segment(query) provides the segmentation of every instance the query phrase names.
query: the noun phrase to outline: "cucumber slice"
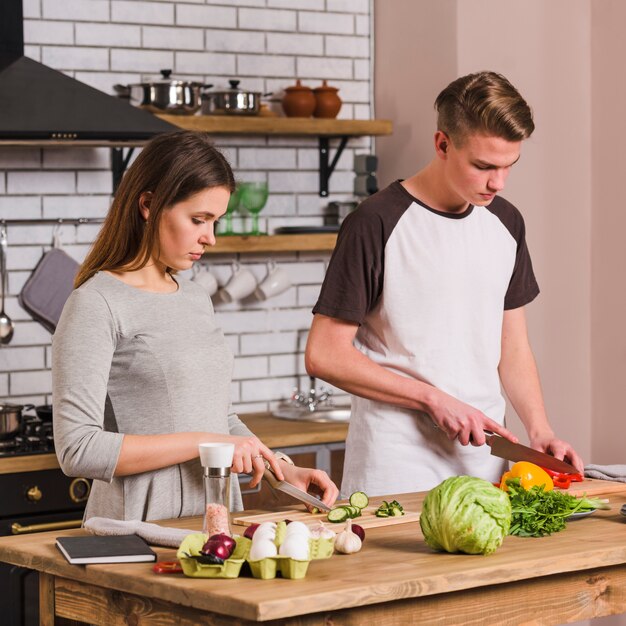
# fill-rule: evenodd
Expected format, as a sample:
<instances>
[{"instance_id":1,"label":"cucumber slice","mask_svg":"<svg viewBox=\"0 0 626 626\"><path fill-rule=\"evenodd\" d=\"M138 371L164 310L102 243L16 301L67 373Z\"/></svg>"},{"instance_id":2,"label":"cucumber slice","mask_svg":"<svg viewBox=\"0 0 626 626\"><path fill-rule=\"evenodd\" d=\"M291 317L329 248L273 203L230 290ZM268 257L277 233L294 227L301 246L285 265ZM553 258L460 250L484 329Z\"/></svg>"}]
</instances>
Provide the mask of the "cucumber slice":
<instances>
[{"instance_id":1,"label":"cucumber slice","mask_svg":"<svg viewBox=\"0 0 626 626\"><path fill-rule=\"evenodd\" d=\"M328 512L327 517L328 521L332 523L338 523L343 522L347 520L349 516L349 514L345 506L341 506L336 508L335 508Z\"/></svg>"},{"instance_id":2,"label":"cucumber slice","mask_svg":"<svg viewBox=\"0 0 626 626\"><path fill-rule=\"evenodd\" d=\"M348 510L349 516L352 520L353 519L360 516L361 514L361 509L355 506L349 505L345 505L345 508Z\"/></svg>"},{"instance_id":3,"label":"cucumber slice","mask_svg":"<svg viewBox=\"0 0 626 626\"><path fill-rule=\"evenodd\" d=\"M360 509L367 507L369 503L369 498L365 493L361 491L357 491L352 494L349 499L350 505L354 506Z\"/></svg>"}]
</instances>

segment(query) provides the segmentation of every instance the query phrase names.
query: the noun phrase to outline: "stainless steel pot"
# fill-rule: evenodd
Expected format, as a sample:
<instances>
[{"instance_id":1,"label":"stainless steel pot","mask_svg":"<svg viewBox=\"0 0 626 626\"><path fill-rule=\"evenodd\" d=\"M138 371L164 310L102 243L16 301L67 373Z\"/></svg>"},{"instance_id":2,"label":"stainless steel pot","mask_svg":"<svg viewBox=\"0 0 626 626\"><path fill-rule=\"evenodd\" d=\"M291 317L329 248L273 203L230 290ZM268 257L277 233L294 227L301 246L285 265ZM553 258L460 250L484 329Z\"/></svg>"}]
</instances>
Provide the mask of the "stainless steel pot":
<instances>
[{"instance_id":1,"label":"stainless steel pot","mask_svg":"<svg viewBox=\"0 0 626 626\"><path fill-rule=\"evenodd\" d=\"M22 411L34 408L33 404L27 405L0 404L0 440L9 439L18 433L21 421Z\"/></svg>"},{"instance_id":2,"label":"stainless steel pot","mask_svg":"<svg viewBox=\"0 0 626 626\"><path fill-rule=\"evenodd\" d=\"M188 115L193 114L200 109L202 92L212 86L193 81L186 81L171 79L171 69L161 70L162 79L158 80L126 85L115 84L114 88L120 97L129 99L131 104L155 113L162 113Z\"/></svg>"},{"instance_id":3,"label":"stainless steel pot","mask_svg":"<svg viewBox=\"0 0 626 626\"><path fill-rule=\"evenodd\" d=\"M220 91L218 90L203 93L202 98L202 113L206 115L256 115L260 112L261 98L272 94L261 94L260 92L246 91L239 88L240 80L229 80L230 89Z\"/></svg>"}]
</instances>

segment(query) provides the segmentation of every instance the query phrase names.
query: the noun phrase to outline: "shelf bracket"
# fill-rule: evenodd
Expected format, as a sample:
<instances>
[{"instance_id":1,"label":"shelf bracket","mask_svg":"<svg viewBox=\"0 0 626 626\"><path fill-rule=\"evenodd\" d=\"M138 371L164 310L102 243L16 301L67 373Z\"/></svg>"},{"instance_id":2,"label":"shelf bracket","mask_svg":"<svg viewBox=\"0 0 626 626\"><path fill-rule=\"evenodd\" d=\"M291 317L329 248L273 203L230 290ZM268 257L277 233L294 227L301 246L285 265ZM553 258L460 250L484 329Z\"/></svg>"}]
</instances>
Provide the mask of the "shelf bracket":
<instances>
[{"instance_id":1,"label":"shelf bracket","mask_svg":"<svg viewBox=\"0 0 626 626\"><path fill-rule=\"evenodd\" d=\"M330 161L330 148L329 146L331 137L325 136L319 136L319 195L322 197L328 197L329 193L329 180L346 145L348 140L348 136L339 136L340 141L332 161Z\"/></svg>"},{"instance_id":2,"label":"shelf bracket","mask_svg":"<svg viewBox=\"0 0 626 626\"><path fill-rule=\"evenodd\" d=\"M117 191L118 187L122 179L124 173L132 157L134 151L134 147L127 148L126 156L124 156L124 148L120 147L113 147L111 150L111 162L113 181L113 196Z\"/></svg>"}]
</instances>

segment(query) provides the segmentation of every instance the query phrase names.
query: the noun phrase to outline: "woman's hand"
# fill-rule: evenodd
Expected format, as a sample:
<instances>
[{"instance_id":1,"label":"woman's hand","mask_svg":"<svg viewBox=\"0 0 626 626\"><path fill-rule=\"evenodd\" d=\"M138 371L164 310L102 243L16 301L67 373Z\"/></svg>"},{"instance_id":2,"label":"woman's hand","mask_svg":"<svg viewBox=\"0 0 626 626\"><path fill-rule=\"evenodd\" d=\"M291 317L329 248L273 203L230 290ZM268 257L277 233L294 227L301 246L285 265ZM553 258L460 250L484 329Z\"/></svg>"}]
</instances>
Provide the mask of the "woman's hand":
<instances>
[{"instance_id":1,"label":"woman's hand","mask_svg":"<svg viewBox=\"0 0 626 626\"><path fill-rule=\"evenodd\" d=\"M284 480L284 476L283 472L284 464L279 463L272 451L266 446L256 436L243 436L225 435L217 437L216 441L228 443L234 443L235 447L231 470L236 473L252 474L252 479L248 486L252 488L259 484L265 471L264 460L267 460L276 477L280 480Z\"/></svg>"},{"instance_id":2,"label":"woman's hand","mask_svg":"<svg viewBox=\"0 0 626 626\"><path fill-rule=\"evenodd\" d=\"M322 502L331 507L338 497L339 490L327 474L323 470L300 467L286 463L280 463L286 481L306 492L310 492L316 495L320 495ZM306 505L310 511L312 506Z\"/></svg>"}]
</instances>

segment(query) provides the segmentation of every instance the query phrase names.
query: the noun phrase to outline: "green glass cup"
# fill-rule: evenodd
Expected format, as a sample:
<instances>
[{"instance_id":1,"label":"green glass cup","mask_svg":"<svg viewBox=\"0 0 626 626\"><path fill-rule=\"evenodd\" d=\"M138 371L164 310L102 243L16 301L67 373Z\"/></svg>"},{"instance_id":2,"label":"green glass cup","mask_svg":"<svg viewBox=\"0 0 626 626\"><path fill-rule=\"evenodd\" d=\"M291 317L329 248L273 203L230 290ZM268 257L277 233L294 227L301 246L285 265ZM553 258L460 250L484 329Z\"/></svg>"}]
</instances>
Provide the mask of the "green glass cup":
<instances>
[{"instance_id":1,"label":"green glass cup","mask_svg":"<svg viewBox=\"0 0 626 626\"><path fill-rule=\"evenodd\" d=\"M240 202L242 207L252 215L252 228L251 235L256 235L267 234L259 232L258 216L260 212L264 207L267 201L269 193L267 182L246 182L241 184L241 191Z\"/></svg>"}]
</instances>

